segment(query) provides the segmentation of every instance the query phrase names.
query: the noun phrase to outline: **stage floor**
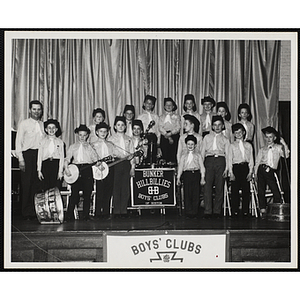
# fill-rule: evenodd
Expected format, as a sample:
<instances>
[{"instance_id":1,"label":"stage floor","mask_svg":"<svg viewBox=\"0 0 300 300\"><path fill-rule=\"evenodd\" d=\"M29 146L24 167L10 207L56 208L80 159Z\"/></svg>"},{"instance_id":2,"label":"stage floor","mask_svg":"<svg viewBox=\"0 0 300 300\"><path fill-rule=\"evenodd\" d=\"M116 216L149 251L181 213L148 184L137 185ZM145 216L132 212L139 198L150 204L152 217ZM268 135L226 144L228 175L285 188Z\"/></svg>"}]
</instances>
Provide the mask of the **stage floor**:
<instances>
[{"instance_id":1,"label":"stage floor","mask_svg":"<svg viewBox=\"0 0 300 300\"><path fill-rule=\"evenodd\" d=\"M109 220L75 221L56 225L52 224L40 224L37 220L25 221L19 215L14 215L11 228L12 232L11 256L12 262L39 262L76 261L103 262L104 244L103 240L106 233L111 232L140 232L160 234L164 232L173 233L183 231L189 234L198 232L216 232L225 231L230 234L230 262L290 262L291 257L290 222L276 222L253 217L244 218L240 217L236 218L224 217L217 219L204 219L201 214L198 219L187 219L183 216L179 216L177 209L166 209L165 214L161 214L159 210L143 210L141 216L135 211L131 212L127 218L113 218Z\"/></svg>"},{"instance_id":2,"label":"stage floor","mask_svg":"<svg viewBox=\"0 0 300 300\"><path fill-rule=\"evenodd\" d=\"M50 224L49 225L41 224L36 220L28 221L23 220L20 216L14 216L12 222L12 232L20 231L24 232L28 232L83 231L118 231L123 230L127 231L138 230L162 230L166 229L171 230L290 230L290 222L278 222L267 220L262 220L261 218L249 217L246 218L242 217L232 218L228 216L217 219L204 219L202 213L197 219L187 219L183 216L179 216L177 211L173 209L167 209L164 215L158 210L151 211L149 210L142 210L141 215L138 215L136 211L129 213L127 218L113 218L109 220L103 220L105 219L87 221L77 220L70 222L56 225Z\"/></svg>"}]
</instances>

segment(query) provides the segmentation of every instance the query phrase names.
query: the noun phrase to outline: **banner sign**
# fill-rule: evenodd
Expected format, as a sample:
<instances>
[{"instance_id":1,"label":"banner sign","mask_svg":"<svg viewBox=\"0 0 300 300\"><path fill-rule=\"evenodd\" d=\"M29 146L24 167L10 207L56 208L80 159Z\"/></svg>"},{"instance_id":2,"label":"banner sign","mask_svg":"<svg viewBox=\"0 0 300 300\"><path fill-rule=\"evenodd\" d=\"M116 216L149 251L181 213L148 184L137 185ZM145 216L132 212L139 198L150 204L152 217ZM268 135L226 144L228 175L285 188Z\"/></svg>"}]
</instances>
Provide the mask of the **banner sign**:
<instances>
[{"instance_id":1,"label":"banner sign","mask_svg":"<svg viewBox=\"0 0 300 300\"><path fill-rule=\"evenodd\" d=\"M178 233L173 232L151 233L125 233L107 232L104 236L104 260L108 265L113 267L136 268L203 268L220 267L225 266L225 262L229 260L229 232L205 232L196 233L187 231Z\"/></svg>"},{"instance_id":2,"label":"banner sign","mask_svg":"<svg viewBox=\"0 0 300 300\"><path fill-rule=\"evenodd\" d=\"M135 173L135 177L131 181L131 192L132 206L175 206L176 203L175 198L175 177L174 175L175 169L169 168L154 168L150 169L136 169Z\"/></svg>"}]
</instances>

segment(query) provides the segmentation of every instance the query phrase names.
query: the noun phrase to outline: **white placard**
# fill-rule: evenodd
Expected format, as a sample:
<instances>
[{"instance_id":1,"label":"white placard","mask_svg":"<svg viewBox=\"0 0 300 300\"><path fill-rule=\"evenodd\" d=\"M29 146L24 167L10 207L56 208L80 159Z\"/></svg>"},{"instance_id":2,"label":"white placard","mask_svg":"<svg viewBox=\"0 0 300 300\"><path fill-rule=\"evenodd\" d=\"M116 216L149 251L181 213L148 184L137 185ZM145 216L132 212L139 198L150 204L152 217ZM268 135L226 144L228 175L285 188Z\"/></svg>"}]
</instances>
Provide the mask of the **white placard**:
<instances>
[{"instance_id":1,"label":"white placard","mask_svg":"<svg viewBox=\"0 0 300 300\"><path fill-rule=\"evenodd\" d=\"M107 260L108 265L115 267L130 268L207 268L224 267L228 256L227 249L227 234L223 233L217 234L213 233L209 234L187 234L177 234L165 232L161 234L131 233L107 233L105 241L106 245L105 255Z\"/></svg>"}]
</instances>

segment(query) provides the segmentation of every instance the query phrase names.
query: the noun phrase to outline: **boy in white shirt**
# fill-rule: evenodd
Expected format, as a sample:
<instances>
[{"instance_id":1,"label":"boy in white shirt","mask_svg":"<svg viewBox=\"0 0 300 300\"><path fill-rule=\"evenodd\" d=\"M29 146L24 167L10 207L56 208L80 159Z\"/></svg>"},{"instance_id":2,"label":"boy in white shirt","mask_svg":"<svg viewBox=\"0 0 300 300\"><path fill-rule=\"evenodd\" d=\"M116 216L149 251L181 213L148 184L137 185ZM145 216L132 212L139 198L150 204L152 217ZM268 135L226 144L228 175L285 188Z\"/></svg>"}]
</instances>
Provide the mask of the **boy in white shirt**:
<instances>
[{"instance_id":1,"label":"boy in white shirt","mask_svg":"<svg viewBox=\"0 0 300 300\"><path fill-rule=\"evenodd\" d=\"M230 142L222 133L225 127L223 118L220 116L212 116L212 131L204 137L201 148L201 154L204 160L204 164L206 171L204 191L205 218L209 218L213 215L217 218L222 217L220 215L224 197L224 181L227 176L228 168L228 158L229 146ZM215 186L215 198L213 202L212 193L213 186Z\"/></svg>"},{"instance_id":2,"label":"boy in white shirt","mask_svg":"<svg viewBox=\"0 0 300 300\"><path fill-rule=\"evenodd\" d=\"M249 209L250 191L250 180L252 179L254 163L253 158L253 150L252 145L244 140L246 134L246 130L241 123L237 123L232 126L232 132L234 136L235 140L229 147L228 163L229 167L229 175L231 182L231 192L232 216L238 216L239 212L240 199L239 190L242 189L242 213L244 217L248 216Z\"/></svg>"},{"instance_id":3,"label":"boy in white shirt","mask_svg":"<svg viewBox=\"0 0 300 300\"><path fill-rule=\"evenodd\" d=\"M110 211L110 202L112 195L113 186L114 178L114 167L110 167L108 175L104 179L100 180L96 180L96 193L95 218L98 219L102 218L107 219L111 218L109 215ZM95 129L95 133L98 138L92 145L92 146L96 151L98 155L98 160L102 160L109 157L113 155L114 149L114 145L106 140L109 132L109 126L104 122L101 123L96 125ZM101 171L101 162L99 167Z\"/></svg>"},{"instance_id":4,"label":"boy in white shirt","mask_svg":"<svg viewBox=\"0 0 300 300\"><path fill-rule=\"evenodd\" d=\"M60 126L58 121L53 119L48 119L44 124L44 129L47 134L42 140L39 147L38 152L37 168L39 180L42 181L43 190L47 190L55 187L60 188L61 184L61 180L63 176L64 156L64 144L62 140L58 138L61 134Z\"/></svg>"},{"instance_id":5,"label":"boy in white shirt","mask_svg":"<svg viewBox=\"0 0 300 300\"><path fill-rule=\"evenodd\" d=\"M268 185L273 195L275 203L280 203L281 199L280 191L276 179L276 173L280 157L284 157L288 158L290 152L287 145L284 140L276 130L273 127L269 126L261 130L265 136L266 141L266 145L260 149L256 158L256 163L254 169L254 174L257 181L258 187L258 194L261 217L264 218L266 217L266 208L267 204L265 195L266 185Z\"/></svg>"},{"instance_id":6,"label":"boy in white shirt","mask_svg":"<svg viewBox=\"0 0 300 300\"><path fill-rule=\"evenodd\" d=\"M181 185L181 176L183 173L183 186L184 194L185 212L186 218L193 218L197 216L199 206L200 198L200 184L203 185L205 184L205 169L202 157L200 153L195 150L197 143L197 138L193 135L188 135L185 139L186 146L187 148L187 152L184 152L180 158L178 168L177 181L177 185Z\"/></svg>"}]
</instances>

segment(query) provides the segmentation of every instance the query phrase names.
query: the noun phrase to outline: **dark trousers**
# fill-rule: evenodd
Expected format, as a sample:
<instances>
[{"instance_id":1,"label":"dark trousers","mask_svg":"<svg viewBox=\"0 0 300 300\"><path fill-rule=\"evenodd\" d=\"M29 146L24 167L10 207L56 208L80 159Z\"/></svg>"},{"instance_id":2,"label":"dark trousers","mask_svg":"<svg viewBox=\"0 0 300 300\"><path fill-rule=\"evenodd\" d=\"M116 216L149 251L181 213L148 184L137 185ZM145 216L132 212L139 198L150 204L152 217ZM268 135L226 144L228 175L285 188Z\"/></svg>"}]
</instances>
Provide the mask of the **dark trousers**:
<instances>
[{"instance_id":1,"label":"dark trousers","mask_svg":"<svg viewBox=\"0 0 300 300\"><path fill-rule=\"evenodd\" d=\"M274 200L272 200L276 203L280 203L281 199L279 188L276 182L275 174L275 170L270 168L265 165L260 165L258 169L258 174L257 172L258 180L258 196L260 209L265 209L266 207L266 199L265 195L266 189L266 185L268 185L270 189L273 194ZM268 172L266 171L269 170Z\"/></svg>"},{"instance_id":2,"label":"dark trousers","mask_svg":"<svg viewBox=\"0 0 300 300\"><path fill-rule=\"evenodd\" d=\"M169 139L165 138L162 134L160 143L162 154L162 158L166 160L166 162L170 162L175 163L177 162L177 157L176 159L178 146L179 136L180 138L179 134L175 134L177 135L172 135L171 138L173 139L173 143L171 144L169 143Z\"/></svg>"},{"instance_id":3,"label":"dark trousers","mask_svg":"<svg viewBox=\"0 0 300 300\"><path fill-rule=\"evenodd\" d=\"M201 177L199 169L198 171L187 171L183 172L183 181L184 185L183 185L185 209L186 215L196 215L198 212L199 205L200 199L200 181Z\"/></svg>"},{"instance_id":4,"label":"dark trousers","mask_svg":"<svg viewBox=\"0 0 300 300\"><path fill-rule=\"evenodd\" d=\"M232 212L234 213L238 213L239 211L240 200L240 196L239 192L241 188L242 194L242 210L243 214L247 214L249 210L250 190L250 184L247 180L247 176L249 172L249 168L248 163L244 163L246 164L233 164L233 173L235 177L235 180L231 182L231 198Z\"/></svg>"},{"instance_id":5,"label":"dark trousers","mask_svg":"<svg viewBox=\"0 0 300 300\"><path fill-rule=\"evenodd\" d=\"M114 180L114 167L109 168L109 173L107 177L102 180L97 180L96 183L96 202L95 215L97 216L104 215L108 215L110 211L109 212L110 206L110 202L112 195Z\"/></svg>"},{"instance_id":6,"label":"dark trousers","mask_svg":"<svg viewBox=\"0 0 300 300\"><path fill-rule=\"evenodd\" d=\"M223 176L222 176L226 166L225 157L219 157L206 157L204 163L206 171L205 176L204 195L205 214L220 214L224 198L224 180ZM215 197L213 203L212 191L214 185L215 187Z\"/></svg>"},{"instance_id":7,"label":"dark trousers","mask_svg":"<svg viewBox=\"0 0 300 300\"><path fill-rule=\"evenodd\" d=\"M22 215L25 217L31 217L36 216L34 205L34 197L37 192L41 191L41 186L40 182L38 178L37 169L37 159L38 149L30 149L23 152L23 155L25 163L25 172L21 172L21 176L22 200Z\"/></svg>"},{"instance_id":8,"label":"dark trousers","mask_svg":"<svg viewBox=\"0 0 300 300\"><path fill-rule=\"evenodd\" d=\"M42 172L44 178L42 181L42 189L45 191L51 188L52 188L56 187L60 189L61 187L61 181L59 180L57 180L59 167L59 159L54 159L52 160L48 159L42 162L42 164L41 172Z\"/></svg>"},{"instance_id":9,"label":"dark trousers","mask_svg":"<svg viewBox=\"0 0 300 300\"><path fill-rule=\"evenodd\" d=\"M74 211L75 205L79 204L80 198L79 191L82 191L84 200L83 205L83 217L88 217L89 215L90 208L91 196L93 189L93 180L92 167L86 164L82 164L84 165L76 165L79 169L79 177L76 182L71 185L71 193L67 210L67 218L73 219L74 217Z\"/></svg>"},{"instance_id":10,"label":"dark trousers","mask_svg":"<svg viewBox=\"0 0 300 300\"><path fill-rule=\"evenodd\" d=\"M114 166L114 174L113 197L113 214L127 214L127 208L130 195L130 167L131 169L130 162L126 160L119 163Z\"/></svg>"}]
</instances>

